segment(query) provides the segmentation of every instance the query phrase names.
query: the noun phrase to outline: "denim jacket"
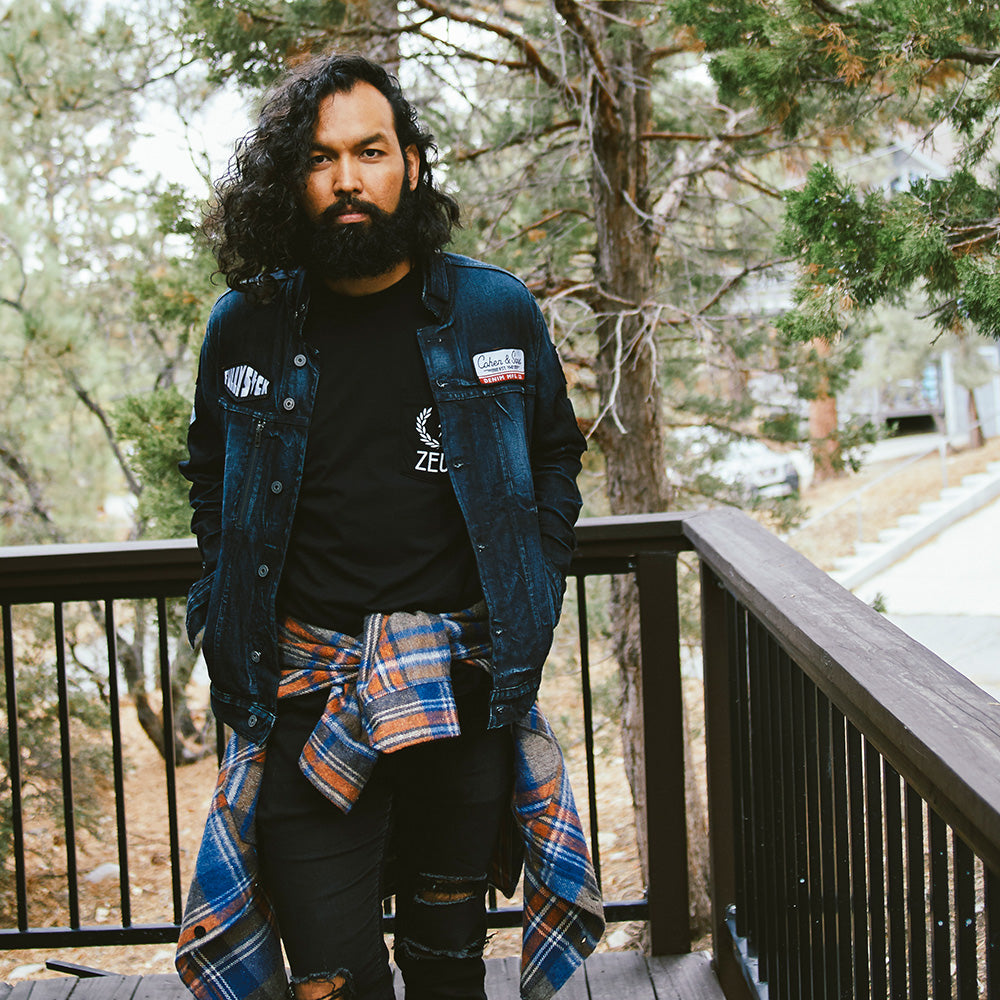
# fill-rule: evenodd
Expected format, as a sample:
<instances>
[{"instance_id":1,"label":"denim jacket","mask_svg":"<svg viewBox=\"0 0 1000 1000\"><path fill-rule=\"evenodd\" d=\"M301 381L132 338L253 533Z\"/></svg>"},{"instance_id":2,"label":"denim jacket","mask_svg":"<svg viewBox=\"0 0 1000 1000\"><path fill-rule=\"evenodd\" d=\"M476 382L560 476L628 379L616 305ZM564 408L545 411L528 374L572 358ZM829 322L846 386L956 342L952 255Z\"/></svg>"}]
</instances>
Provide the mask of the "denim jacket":
<instances>
[{"instance_id":1,"label":"denim jacket","mask_svg":"<svg viewBox=\"0 0 1000 1000\"><path fill-rule=\"evenodd\" d=\"M523 283L500 269L454 254L436 254L425 265L423 301L435 320L416 334L439 416L448 471L473 546L490 623L493 677L489 725L495 728L522 717L533 703L560 609L574 542L573 528L581 502L575 482L585 444L568 401L563 373L537 304ZM308 305L308 284L302 271L285 276L278 294L266 304L254 304L242 293L228 292L214 305L203 346L188 441L189 457L179 466L191 485L192 523L203 558L203 574L188 593L187 628L192 641L202 631L216 717L252 742L264 743L274 721L280 670L277 649L276 598L303 472L307 437L319 376L320 356L301 336Z\"/></svg>"}]
</instances>

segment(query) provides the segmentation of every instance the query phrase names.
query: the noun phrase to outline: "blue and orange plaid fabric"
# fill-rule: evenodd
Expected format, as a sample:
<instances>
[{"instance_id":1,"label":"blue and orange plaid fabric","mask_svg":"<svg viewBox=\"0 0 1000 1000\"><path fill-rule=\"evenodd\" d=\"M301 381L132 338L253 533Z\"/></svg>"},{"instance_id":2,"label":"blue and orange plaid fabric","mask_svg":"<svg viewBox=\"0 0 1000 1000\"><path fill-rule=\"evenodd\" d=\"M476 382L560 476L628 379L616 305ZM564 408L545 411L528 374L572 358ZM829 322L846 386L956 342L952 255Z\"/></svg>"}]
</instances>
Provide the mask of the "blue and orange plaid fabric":
<instances>
[{"instance_id":1,"label":"blue and orange plaid fabric","mask_svg":"<svg viewBox=\"0 0 1000 1000\"><path fill-rule=\"evenodd\" d=\"M328 689L326 710L300 756L300 768L322 793L346 812L356 800L380 753L459 734L458 720L450 683L451 663L457 659L488 666L489 634L483 605L452 615L407 614L370 615L360 639L287 619L280 632L282 667L279 699ZM502 831L491 882L510 898L524 869L521 978L520 991L524 1000L548 1000L568 979L599 941L604 927L603 906L558 743L537 704L512 729L515 748L515 786L509 825ZM178 943L176 965L183 981L198 1000L279 1000L287 983L274 916L258 884L253 822L266 749L233 734L227 746L200 849Z\"/></svg>"}]
</instances>

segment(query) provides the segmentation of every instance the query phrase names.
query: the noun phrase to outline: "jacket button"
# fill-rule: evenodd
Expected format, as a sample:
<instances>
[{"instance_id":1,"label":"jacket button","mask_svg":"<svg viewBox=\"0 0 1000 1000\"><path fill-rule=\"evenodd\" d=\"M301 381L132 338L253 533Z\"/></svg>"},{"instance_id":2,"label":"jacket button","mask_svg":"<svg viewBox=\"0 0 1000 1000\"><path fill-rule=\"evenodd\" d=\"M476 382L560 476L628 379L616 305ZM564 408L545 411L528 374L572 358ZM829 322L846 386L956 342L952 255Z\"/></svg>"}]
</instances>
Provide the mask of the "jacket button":
<instances>
[{"instance_id":1,"label":"jacket button","mask_svg":"<svg viewBox=\"0 0 1000 1000\"><path fill-rule=\"evenodd\" d=\"M197 925L194 929L194 934L196 938L200 939L205 937L207 933L207 929L201 925Z\"/></svg>"},{"instance_id":2,"label":"jacket button","mask_svg":"<svg viewBox=\"0 0 1000 1000\"><path fill-rule=\"evenodd\" d=\"M256 715L250 715L247 720L248 727L252 728L256 726L258 721Z\"/></svg>"},{"instance_id":3,"label":"jacket button","mask_svg":"<svg viewBox=\"0 0 1000 1000\"><path fill-rule=\"evenodd\" d=\"M251 662L255 663L259 662L261 658L261 654L259 650L253 650L250 655Z\"/></svg>"},{"instance_id":4,"label":"jacket button","mask_svg":"<svg viewBox=\"0 0 1000 1000\"><path fill-rule=\"evenodd\" d=\"M270 487L272 493L277 495L281 493L283 488L281 481L273 481Z\"/></svg>"},{"instance_id":5,"label":"jacket button","mask_svg":"<svg viewBox=\"0 0 1000 1000\"><path fill-rule=\"evenodd\" d=\"M301 353L294 355L293 362L296 367L303 367L306 363L307 359L305 355Z\"/></svg>"},{"instance_id":6,"label":"jacket button","mask_svg":"<svg viewBox=\"0 0 1000 1000\"><path fill-rule=\"evenodd\" d=\"M269 568L266 564L262 564L258 566L257 573L259 577L263 578L267 576L269 572Z\"/></svg>"},{"instance_id":7,"label":"jacket button","mask_svg":"<svg viewBox=\"0 0 1000 1000\"><path fill-rule=\"evenodd\" d=\"M286 411L290 411L294 409L295 405L295 401L292 397L288 397L283 400L282 405Z\"/></svg>"}]
</instances>

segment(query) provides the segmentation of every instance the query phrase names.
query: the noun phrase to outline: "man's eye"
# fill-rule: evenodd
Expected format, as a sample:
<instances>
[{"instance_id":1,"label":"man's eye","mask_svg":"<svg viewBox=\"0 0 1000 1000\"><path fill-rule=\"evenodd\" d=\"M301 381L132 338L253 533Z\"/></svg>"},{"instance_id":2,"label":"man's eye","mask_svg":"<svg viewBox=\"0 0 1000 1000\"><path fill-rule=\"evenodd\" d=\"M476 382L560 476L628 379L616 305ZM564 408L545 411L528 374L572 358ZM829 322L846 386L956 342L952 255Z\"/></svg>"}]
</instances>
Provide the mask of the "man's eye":
<instances>
[{"instance_id":1,"label":"man's eye","mask_svg":"<svg viewBox=\"0 0 1000 1000\"><path fill-rule=\"evenodd\" d=\"M329 158L324 154L315 153L308 156L308 163L311 165L319 165L328 161Z\"/></svg>"},{"instance_id":2,"label":"man's eye","mask_svg":"<svg viewBox=\"0 0 1000 1000\"><path fill-rule=\"evenodd\" d=\"M362 156L365 158L376 158L382 156L382 151L377 149L367 149L363 151Z\"/></svg>"}]
</instances>

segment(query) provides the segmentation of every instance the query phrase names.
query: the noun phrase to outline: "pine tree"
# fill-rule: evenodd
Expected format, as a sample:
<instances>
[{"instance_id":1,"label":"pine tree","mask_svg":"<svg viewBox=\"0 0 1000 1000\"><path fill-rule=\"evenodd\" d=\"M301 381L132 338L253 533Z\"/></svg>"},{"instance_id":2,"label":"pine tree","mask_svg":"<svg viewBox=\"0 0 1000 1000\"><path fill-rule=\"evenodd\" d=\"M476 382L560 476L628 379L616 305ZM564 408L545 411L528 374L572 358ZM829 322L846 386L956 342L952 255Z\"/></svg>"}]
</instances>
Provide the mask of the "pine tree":
<instances>
[{"instance_id":1,"label":"pine tree","mask_svg":"<svg viewBox=\"0 0 1000 1000\"><path fill-rule=\"evenodd\" d=\"M901 304L917 290L927 299L924 314L946 331L974 330L1000 339L1000 171L995 162L997 124L1000 114L1000 5L972 0L874 0L840 5L822 0L805 3L675 2L675 15L692 25L704 44L721 99L736 106L754 105L790 138L821 125L839 128L847 141L865 148L895 136L914 149L941 150L951 163L946 178L920 178L896 191L864 190L828 162L815 163L801 189L788 194L780 247L802 265L795 307L782 322L782 330L799 339L837 339L856 315L878 303Z\"/></svg>"}]
</instances>

